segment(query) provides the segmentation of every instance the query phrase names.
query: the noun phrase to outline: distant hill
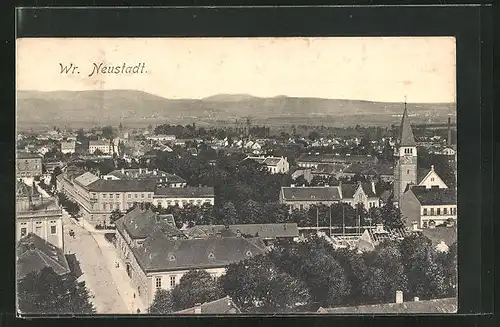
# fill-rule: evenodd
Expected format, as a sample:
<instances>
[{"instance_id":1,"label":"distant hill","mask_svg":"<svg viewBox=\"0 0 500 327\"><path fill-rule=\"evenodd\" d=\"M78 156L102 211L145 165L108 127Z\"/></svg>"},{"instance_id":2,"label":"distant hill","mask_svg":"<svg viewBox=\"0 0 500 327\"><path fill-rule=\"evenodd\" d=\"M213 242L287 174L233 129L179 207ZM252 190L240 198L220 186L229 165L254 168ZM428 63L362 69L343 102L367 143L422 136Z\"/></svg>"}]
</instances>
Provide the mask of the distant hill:
<instances>
[{"instance_id":1,"label":"distant hill","mask_svg":"<svg viewBox=\"0 0 500 327\"><path fill-rule=\"evenodd\" d=\"M354 100L345 100L280 96L269 98L261 98L243 94L220 94L202 99L168 99L140 91L128 90L111 90L99 91L60 91L52 92L18 91L17 108L17 120L20 127L38 125L50 126L55 125L78 126L101 125L110 124L116 126L121 121L129 125L136 125L170 123L204 123L229 122L250 117L254 123L280 124L347 125L355 124L366 125L384 125L398 123L403 109L403 103L388 103ZM456 113L454 104L407 104L412 123L433 123L446 122L448 116L454 117Z\"/></svg>"}]
</instances>

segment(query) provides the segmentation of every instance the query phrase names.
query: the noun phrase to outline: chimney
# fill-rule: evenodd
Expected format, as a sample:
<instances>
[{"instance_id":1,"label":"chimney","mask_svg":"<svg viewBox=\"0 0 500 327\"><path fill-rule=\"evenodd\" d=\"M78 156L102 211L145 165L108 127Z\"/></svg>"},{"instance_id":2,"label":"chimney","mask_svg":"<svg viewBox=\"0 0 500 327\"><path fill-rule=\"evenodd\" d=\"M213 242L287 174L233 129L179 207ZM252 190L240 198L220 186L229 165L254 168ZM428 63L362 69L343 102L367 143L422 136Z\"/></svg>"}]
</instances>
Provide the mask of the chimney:
<instances>
[{"instance_id":1,"label":"chimney","mask_svg":"<svg viewBox=\"0 0 500 327\"><path fill-rule=\"evenodd\" d=\"M431 171L434 171L434 165L431 165Z\"/></svg>"},{"instance_id":2,"label":"chimney","mask_svg":"<svg viewBox=\"0 0 500 327\"><path fill-rule=\"evenodd\" d=\"M414 297L414 302L418 302L419 301L419 297Z\"/></svg>"},{"instance_id":3,"label":"chimney","mask_svg":"<svg viewBox=\"0 0 500 327\"><path fill-rule=\"evenodd\" d=\"M396 292L396 303L398 304L403 303L403 292L398 290Z\"/></svg>"},{"instance_id":4,"label":"chimney","mask_svg":"<svg viewBox=\"0 0 500 327\"><path fill-rule=\"evenodd\" d=\"M201 303L196 303L194 309L194 313L197 314L201 314Z\"/></svg>"}]
</instances>

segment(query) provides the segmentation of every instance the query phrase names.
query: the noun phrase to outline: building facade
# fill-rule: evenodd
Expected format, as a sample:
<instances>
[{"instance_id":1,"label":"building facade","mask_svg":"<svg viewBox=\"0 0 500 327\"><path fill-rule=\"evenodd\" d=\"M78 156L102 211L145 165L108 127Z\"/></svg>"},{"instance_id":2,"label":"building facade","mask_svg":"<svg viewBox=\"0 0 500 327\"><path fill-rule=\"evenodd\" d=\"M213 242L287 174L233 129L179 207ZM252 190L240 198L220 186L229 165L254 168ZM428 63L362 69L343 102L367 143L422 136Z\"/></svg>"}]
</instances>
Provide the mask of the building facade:
<instances>
[{"instance_id":1,"label":"building facade","mask_svg":"<svg viewBox=\"0 0 500 327\"><path fill-rule=\"evenodd\" d=\"M36 176L42 176L42 157L38 154L23 152L18 152L16 158L16 173L17 177L26 178L32 178Z\"/></svg>"},{"instance_id":2,"label":"building facade","mask_svg":"<svg viewBox=\"0 0 500 327\"><path fill-rule=\"evenodd\" d=\"M27 185L18 180L16 187L16 242L31 233L35 234L55 246L64 250L64 234L62 218L62 211L56 199L50 198L44 198L36 191L36 187Z\"/></svg>"},{"instance_id":3,"label":"building facade","mask_svg":"<svg viewBox=\"0 0 500 327\"><path fill-rule=\"evenodd\" d=\"M94 154L97 150L104 154L111 154L113 153L112 148L113 148L110 142L101 140L90 140L89 143L89 148L88 150L90 154Z\"/></svg>"},{"instance_id":4,"label":"building facade","mask_svg":"<svg viewBox=\"0 0 500 327\"><path fill-rule=\"evenodd\" d=\"M260 164L264 165L268 168L266 169L273 174L282 173L280 174L285 174L289 172L289 165L288 161L286 157L270 157L260 156L258 157L247 157L246 159L254 160Z\"/></svg>"}]
</instances>

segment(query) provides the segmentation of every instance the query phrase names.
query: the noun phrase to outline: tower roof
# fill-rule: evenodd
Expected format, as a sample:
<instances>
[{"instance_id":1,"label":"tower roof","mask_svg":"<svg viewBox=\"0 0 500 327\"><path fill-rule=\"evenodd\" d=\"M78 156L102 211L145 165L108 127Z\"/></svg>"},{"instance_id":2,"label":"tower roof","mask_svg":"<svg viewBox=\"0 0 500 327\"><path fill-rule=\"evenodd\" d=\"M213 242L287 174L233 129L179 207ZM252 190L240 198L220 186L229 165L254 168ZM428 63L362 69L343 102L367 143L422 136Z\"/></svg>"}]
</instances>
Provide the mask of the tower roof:
<instances>
[{"instance_id":1,"label":"tower roof","mask_svg":"<svg viewBox=\"0 0 500 327\"><path fill-rule=\"evenodd\" d=\"M405 106L403 116L402 118L400 132L401 130L400 146L414 146L416 145L415 140L412 129L410 123L407 111L406 103L405 101Z\"/></svg>"}]
</instances>

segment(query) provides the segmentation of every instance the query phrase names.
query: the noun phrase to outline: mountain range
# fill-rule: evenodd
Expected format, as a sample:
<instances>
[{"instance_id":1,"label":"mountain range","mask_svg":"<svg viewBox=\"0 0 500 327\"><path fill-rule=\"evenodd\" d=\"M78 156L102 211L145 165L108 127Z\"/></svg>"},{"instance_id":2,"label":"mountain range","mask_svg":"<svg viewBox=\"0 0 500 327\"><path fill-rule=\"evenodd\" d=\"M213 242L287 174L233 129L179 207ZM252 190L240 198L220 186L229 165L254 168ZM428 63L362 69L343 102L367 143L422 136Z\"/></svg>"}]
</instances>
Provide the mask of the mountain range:
<instances>
[{"instance_id":1,"label":"mountain range","mask_svg":"<svg viewBox=\"0 0 500 327\"><path fill-rule=\"evenodd\" d=\"M195 122L203 124L234 123L237 119L243 121L250 117L253 123L286 125L293 124L329 125L334 126L355 124L366 125L384 125L398 123L404 107L403 103L392 103L355 100L349 100L280 96L265 98L244 94L220 94L201 99L168 99L141 91L129 90L94 90L90 91L56 91L52 92L26 91L17 91L17 118L18 126L22 127L42 125L47 126L59 125L83 127L109 124L115 126L122 122L130 126L135 125L160 124L165 123L186 124ZM444 103L420 104L412 103L407 105L412 123L444 123L449 116L456 117L455 103Z\"/></svg>"}]
</instances>

